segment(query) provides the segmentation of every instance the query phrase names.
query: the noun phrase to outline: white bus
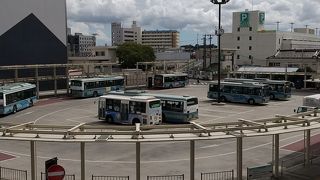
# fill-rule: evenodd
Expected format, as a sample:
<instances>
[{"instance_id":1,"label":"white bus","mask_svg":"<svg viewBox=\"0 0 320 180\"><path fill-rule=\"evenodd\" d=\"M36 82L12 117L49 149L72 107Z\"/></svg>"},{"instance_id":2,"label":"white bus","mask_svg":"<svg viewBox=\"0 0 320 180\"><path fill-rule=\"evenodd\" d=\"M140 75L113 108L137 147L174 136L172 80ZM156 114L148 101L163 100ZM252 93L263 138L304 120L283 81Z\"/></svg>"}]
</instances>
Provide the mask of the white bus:
<instances>
[{"instance_id":1,"label":"white bus","mask_svg":"<svg viewBox=\"0 0 320 180\"><path fill-rule=\"evenodd\" d=\"M36 91L36 87L34 84L24 83L12 83L14 84L3 85L5 86L0 86L0 114L4 114L15 113L20 110L24 109L33 105L37 100Z\"/></svg>"},{"instance_id":2,"label":"white bus","mask_svg":"<svg viewBox=\"0 0 320 180\"><path fill-rule=\"evenodd\" d=\"M167 94L149 93L145 91L135 90L130 90L126 91L113 91L109 92L109 94L113 94L131 96L153 96L161 100L162 112L162 122L177 123L187 123L191 121L191 120L198 119L198 98L194 96L171 95Z\"/></svg>"},{"instance_id":3,"label":"white bus","mask_svg":"<svg viewBox=\"0 0 320 180\"><path fill-rule=\"evenodd\" d=\"M161 116L162 114L161 108L161 104L160 100L152 96L128 96L112 94L111 95L107 95L99 97L98 111L98 115L99 119L105 119L109 123L130 124L135 125L133 124L140 123L146 125L152 125L161 124L162 120Z\"/></svg>"},{"instance_id":4,"label":"white bus","mask_svg":"<svg viewBox=\"0 0 320 180\"><path fill-rule=\"evenodd\" d=\"M182 73L178 74L158 74L154 76L154 87L159 88L170 88L185 87L188 83L188 74Z\"/></svg>"}]
</instances>

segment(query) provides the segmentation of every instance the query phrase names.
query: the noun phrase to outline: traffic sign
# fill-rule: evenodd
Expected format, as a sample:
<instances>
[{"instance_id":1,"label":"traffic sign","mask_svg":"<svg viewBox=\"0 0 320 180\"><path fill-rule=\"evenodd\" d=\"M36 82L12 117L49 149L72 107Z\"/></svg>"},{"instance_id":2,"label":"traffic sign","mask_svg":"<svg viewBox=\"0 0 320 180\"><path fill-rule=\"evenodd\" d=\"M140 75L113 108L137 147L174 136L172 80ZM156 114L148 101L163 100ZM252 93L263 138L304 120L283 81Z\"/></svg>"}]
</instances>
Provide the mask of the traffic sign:
<instances>
[{"instance_id":1,"label":"traffic sign","mask_svg":"<svg viewBox=\"0 0 320 180\"><path fill-rule=\"evenodd\" d=\"M63 167L59 165L52 165L52 166L48 168L47 175L47 179L50 180L63 180L63 179L65 175L65 171Z\"/></svg>"}]
</instances>

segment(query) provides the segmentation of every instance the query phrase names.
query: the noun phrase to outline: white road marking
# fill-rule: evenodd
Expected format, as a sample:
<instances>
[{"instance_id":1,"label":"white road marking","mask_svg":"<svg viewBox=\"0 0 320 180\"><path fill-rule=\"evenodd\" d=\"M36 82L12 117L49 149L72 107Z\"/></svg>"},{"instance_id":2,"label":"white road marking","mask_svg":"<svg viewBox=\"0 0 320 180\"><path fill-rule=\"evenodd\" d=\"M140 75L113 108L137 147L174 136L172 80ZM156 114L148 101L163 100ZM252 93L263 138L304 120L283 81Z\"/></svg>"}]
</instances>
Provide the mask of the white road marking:
<instances>
[{"instance_id":1,"label":"white road marking","mask_svg":"<svg viewBox=\"0 0 320 180\"><path fill-rule=\"evenodd\" d=\"M17 118L28 115L33 113L35 111L30 111L32 112L27 112L16 116L13 118Z\"/></svg>"},{"instance_id":2,"label":"white road marking","mask_svg":"<svg viewBox=\"0 0 320 180\"><path fill-rule=\"evenodd\" d=\"M77 117L65 119L67 121L73 122L77 122L77 123L81 121L76 121L76 119L81 119L91 117L95 115L96 114L91 114L93 115L87 116Z\"/></svg>"},{"instance_id":3,"label":"white road marking","mask_svg":"<svg viewBox=\"0 0 320 180\"><path fill-rule=\"evenodd\" d=\"M222 116L217 116L210 114L203 113L199 113L199 116L209 117L222 118Z\"/></svg>"},{"instance_id":4,"label":"white road marking","mask_svg":"<svg viewBox=\"0 0 320 180\"><path fill-rule=\"evenodd\" d=\"M212 112L225 113L230 113L234 114L236 112L232 111L223 111L215 109L209 109L201 108L201 112L203 110Z\"/></svg>"},{"instance_id":5,"label":"white road marking","mask_svg":"<svg viewBox=\"0 0 320 180\"><path fill-rule=\"evenodd\" d=\"M65 110L71 109L73 108L64 108L66 109L62 109L49 113L44 115L40 117L35 120L34 119L34 123L38 123L36 122L43 118L49 116L58 112L67 111Z\"/></svg>"},{"instance_id":6,"label":"white road marking","mask_svg":"<svg viewBox=\"0 0 320 180\"><path fill-rule=\"evenodd\" d=\"M228 118L236 116L243 114L250 113L248 112L252 112L255 110L250 110L248 111L241 112L239 113L235 113L231 115L222 117L221 116L215 119L213 119L214 120L218 120L226 118ZM211 120L204 121L201 123L207 123L213 120L211 118Z\"/></svg>"},{"instance_id":7,"label":"white road marking","mask_svg":"<svg viewBox=\"0 0 320 180\"><path fill-rule=\"evenodd\" d=\"M230 142L223 143L219 144L216 144L205 146L200 147L200 149L204 149L208 148L217 147L224 145L235 143L237 141L232 141Z\"/></svg>"}]
</instances>

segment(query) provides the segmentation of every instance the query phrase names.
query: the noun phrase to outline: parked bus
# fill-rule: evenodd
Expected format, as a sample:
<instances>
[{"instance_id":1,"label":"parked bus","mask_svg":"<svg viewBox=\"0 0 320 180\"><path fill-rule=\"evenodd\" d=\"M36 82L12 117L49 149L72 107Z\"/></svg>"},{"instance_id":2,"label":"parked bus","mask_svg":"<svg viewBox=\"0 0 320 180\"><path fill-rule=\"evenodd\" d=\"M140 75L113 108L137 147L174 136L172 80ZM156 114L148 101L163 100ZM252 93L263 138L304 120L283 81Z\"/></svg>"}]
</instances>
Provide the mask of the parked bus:
<instances>
[{"instance_id":1,"label":"parked bus","mask_svg":"<svg viewBox=\"0 0 320 180\"><path fill-rule=\"evenodd\" d=\"M247 82L242 83L240 82L221 82L220 87L220 100L223 102L235 102L252 104L261 104L268 103L269 99L268 85L263 84L259 83ZM206 97L213 99L217 99L218 97L218 82L210 82L209 87L208 96Z\"/></svg>"},{"instance_id":2,"label":"parked bus","mask_svg":"<svg viewBox=\"0 0 320 180\"><path fill-rule=\"evenodd\" d=\"M275 99L282 100L286 100L290 98L291 96L291 85L292 83L288 81L276 80L272 80L263 78L247 79L228 78L223 81L230 82L256 82L265 84L269 85L269 91L270 99L273 100L277 100Z\"/></svg>"},{"instance_id":3,"label":"parked bus","mask_svg":"<svg viewBox=\"0 0 320 180\"><path fill-rule=\"evenodd\" d=\"M188 74L182 73L180 74L159 74L154 76L154 87L163 88L168 88L185 87L188 83Z\"/></svg>"},{"instance_id":4,"label":"parked bus","mask_svg":"<svg viewBox=\"0 0 320 180\"><path fill-rule=\"evenodd\" d=\"M91 78L71 79L70 82L70 92L71 96L76 97L97 97L105 94L110 91L117 90L124 90L124 77L120 76L114 76L112 77L105 77Z\"/></svg>"},{"instance_id":5,"label":"parked bus","mask_svg":"<svg viewBox=\"0 0 320 180\"><path fill-rule=\"evenodd\" d=\"M33 105L37 100L36 91L36 87L34 84L24 83L12 83L14 84L3 85L5 86L0 86L0 114L4 114L15 113L20 110L24 109Z\"/></svg>"},{"instance_id":6,"label":"parked bus","mask_svg":"<svg viewBox=\"0 0 320 180\"><path fill-rule=\"evenodd\" d=\"M160 94L148 93L145 91L134 90L131 90L127 91L112 91L108 94L116 94L132 96L142 96L140 95L149 96L153 96L161 100L162 112L162 118L163 122L178 123L186 123L198 118L198 98L194 96L186 96L176 95Z\"/></svg>"},{"instance_id":7,"label":"parked bus","mask_svg":"<svg viewBox=\"0 0 320 180\"><path fill-rule=\"evenodd\" d=\"M162 113L161 108L161 104L160 100L152 96L128 96L122 95L111 94L103 96L99 97L98 111L98 115L99 119L104 119L110 123L131 124L140 123L146 125L151 125L160 124L162 121L161 115Z\"/></svg>"}]
</instances>

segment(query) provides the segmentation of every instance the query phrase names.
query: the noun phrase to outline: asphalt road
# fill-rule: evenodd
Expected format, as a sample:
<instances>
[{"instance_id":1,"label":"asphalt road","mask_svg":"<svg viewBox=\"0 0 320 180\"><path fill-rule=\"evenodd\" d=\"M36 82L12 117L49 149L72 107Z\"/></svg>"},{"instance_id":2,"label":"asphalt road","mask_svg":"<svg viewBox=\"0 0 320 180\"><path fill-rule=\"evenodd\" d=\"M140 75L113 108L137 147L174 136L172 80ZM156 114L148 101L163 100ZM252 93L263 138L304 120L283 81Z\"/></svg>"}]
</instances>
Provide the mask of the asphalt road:
<instances>
[{"instance_id":1,"label":"asphalt road","mask_svg":"<svg viewBox=\"0 0 320 180\"><path fill-rule=\"evenodd\" d=\"M193 121L199 123L225 122L236 121L240 118L251 120L264 118L273 117L277 114L284 115L292 114L294 108L301 105L303 96L315 93L311 91L306 91L294 92L292 98L288 101L272 101L267 105L252 106L246 104L228 103L222 106L211 105L213 101L206 98L207 90L207 85L191 85L185 88L162 90L153 90L153 93L159 93L183 95L191 95L199 97L199 119ZM84 122L92 124L100 124L109 125L97 118L97 98L79 99L72 99L64 97L44 99L40 100L35 106L11 115L0 118L0 122L6 122L21 123L33 121L40 124L76 125ZM91 179L91 175L115 175L130 176L130 179L135 179L135 144L121 143L92 143L86 145L86 179ZM165 143L143 143L141 146L141 174L143 180L148 175L162 175L185 174L186 179L189 179L189 142L167 142ZM200 179L200 172L208 172L229 170L236 169L236 139L222 140L202 141L196 141L196 179ZM67 174L75 174L78 180L80 177L80 143L37 143L37 156L38 174L44 171L44 165L46 160L54 157L58 157L60 165L64 166ZM267 137L244 138L243 143L243 174L245 175L247 167L262 165L272 161L272 136L265 136ZM0 141L0 166L30 171L30 142L8 141ZM303 139L303 132L280 135L280 147L281 145L280 156L283 158L295 152L295 149L286 148L290 145ZM10 159L2 158L7 155L11 155ZM317 134L318 130L314 130L311 134Z\"/></svg>"}]
</instances>

